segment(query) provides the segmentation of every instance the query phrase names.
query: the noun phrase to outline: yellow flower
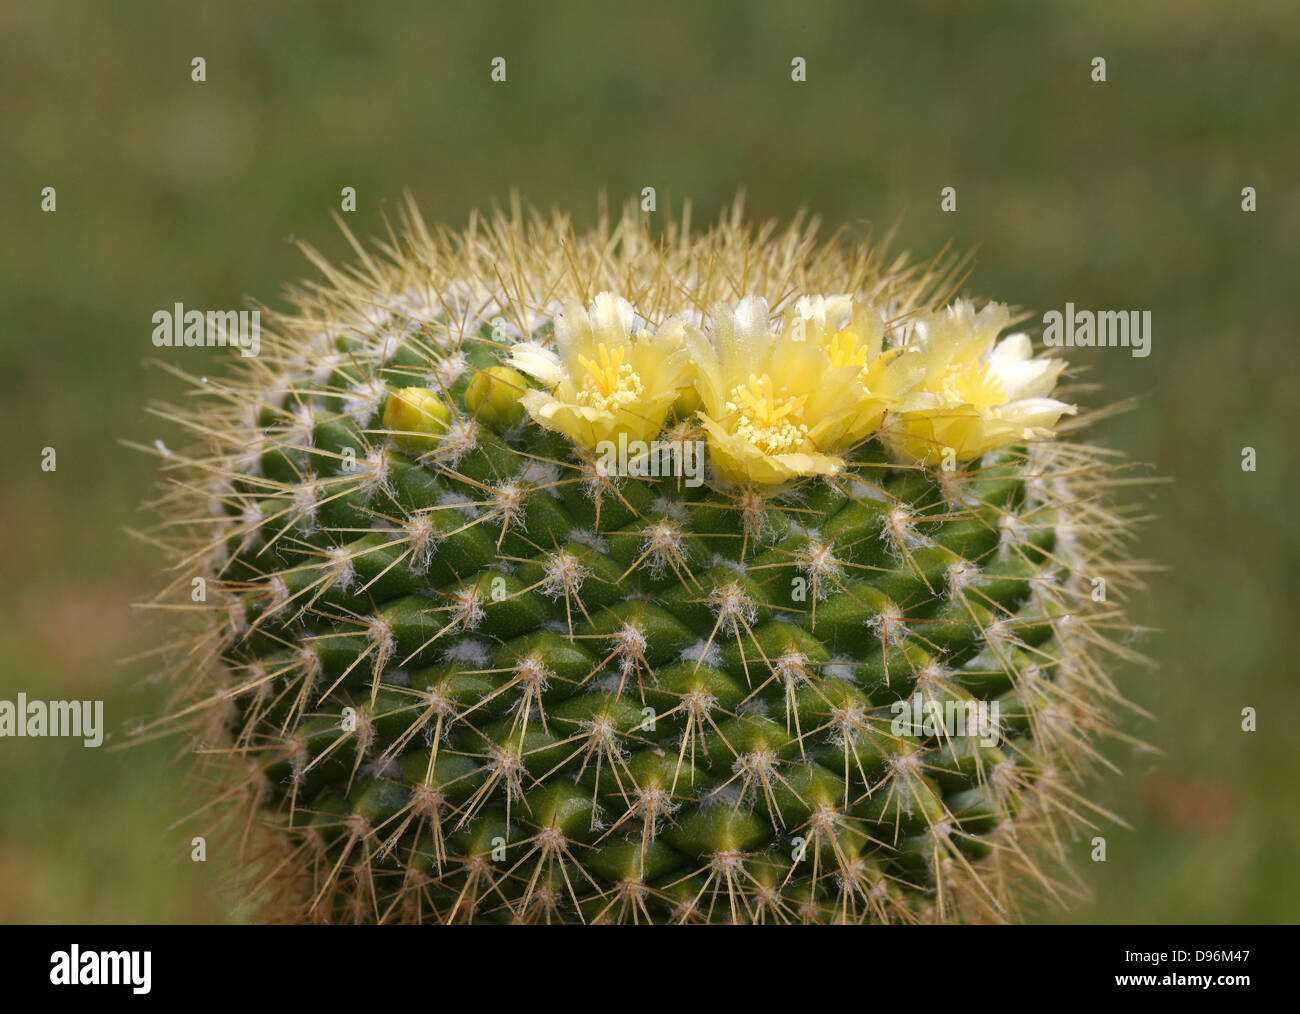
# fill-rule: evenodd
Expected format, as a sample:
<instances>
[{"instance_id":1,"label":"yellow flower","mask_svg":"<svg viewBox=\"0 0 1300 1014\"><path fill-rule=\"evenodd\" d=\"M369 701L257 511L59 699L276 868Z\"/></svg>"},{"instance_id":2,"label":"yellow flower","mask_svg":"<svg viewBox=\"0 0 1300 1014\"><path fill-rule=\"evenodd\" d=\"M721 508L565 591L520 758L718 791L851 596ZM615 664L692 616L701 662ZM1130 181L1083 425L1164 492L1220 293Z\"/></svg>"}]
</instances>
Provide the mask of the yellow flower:
<instances>
[{"instance_id":1,"label":"yellow flower","mask_svg":"<svg viewBox=\"0 0 1300 1014\"><path fill-rule=\"evenodd\" d=\"M652 439L660 430L667 414L691 380L693 368L687 348L685 326L678 320L668 320L655 329L635 328L638 318L630 302L604 291L597 296L589 309L573 303L556 319L554 351L532 342L514 345L508 364L541 380L550 390L529 390L520 397L521 405L538 424L563 434L584 449L593 450L604 440L616 441L621 434L629 441Z\"/></svg>"},{"instance_id":2,"label":"yellow flower","mask_svg":"<svg viewBox=\"0 0 1300 1014\"><path fill-rule=\"evenodd\" d=\"M988 304L977 315L971 302L964 300L916 320L904 337L904 347L919 350L925 373L908 409L892 415L881 434L897 457L925 464L941 462L950 447L956 461L968 461L988 451L1017 442L1051 437L1060 416L1075 413L1076 407L1049 397L1066 362L1058 359L1033 358L1029 336L1019 333L996 340L1011 318L1005 304Z\"/></svg>"},{"instance_id":3,"label":"yellow flower","mask_svg":"<svg viewBox=\"0 0 1300 1014\"><path fill-rule=\"evenodd\" d=\"M880 425L888 411L901 411L919 404L911 393L925 373L919 348L899 347L882 351L886 330L884 316L875 308L846 295L801 297L787 314L783 334L814 343L823 349L833 367L853 366L857 368L860 391L855 401L855 409L841 438L844 444L855 444L872 435Z\"/></svg>"},{"instance_id":4,"label":"yellow flower","mask_svg":"<svg viewBox=\"0 0 1300 1014\"><path fill-rule=\"evenodd\" d=\"M775 334L766 300L749 296L734 307L721 303L711 311L711 341L692 331L691 340L698 370L699 418L708 436L711 461L724 479L774 485L800 476L836 474L844 464L840 455L858 410L860 366L854 364L834 366L821 345L790 335Z\"/></svg>"}]
</instances>

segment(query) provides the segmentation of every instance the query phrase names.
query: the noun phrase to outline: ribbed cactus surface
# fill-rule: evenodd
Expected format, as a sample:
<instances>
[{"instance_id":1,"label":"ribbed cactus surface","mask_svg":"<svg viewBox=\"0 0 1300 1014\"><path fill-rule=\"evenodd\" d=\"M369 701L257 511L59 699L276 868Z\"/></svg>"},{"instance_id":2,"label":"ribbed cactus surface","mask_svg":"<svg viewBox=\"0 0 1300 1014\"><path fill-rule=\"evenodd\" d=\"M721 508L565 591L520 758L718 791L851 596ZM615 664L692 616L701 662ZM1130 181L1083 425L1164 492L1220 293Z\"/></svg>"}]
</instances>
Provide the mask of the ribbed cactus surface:
<instances>
[{"instance_id":1,"label":"ribbed cactus surface","mask_svg":"<svg viewBox=\"0 0 1300 1014\"><path fill-rule=\"evenodd\" d=\"M1071 832L1095 814L1081 785L1117 698L1107 674L1131 571L1122 554L1126 524L1105 502L1111 458L1056 432L1074 407L1051 397L1064 363L1035 357L1006 308L948 301L951 271L887 261L869 244L818 243L811 227L746 229L737 213L702 233L675 224L654 235L634 211L585 233L516 209L457 232L428 230L412 210L396 235L347 271L329 266L262 338L262 355L196 384L196 403L166 412L193 431L192 447L161 451L168 489L160 503L176 569L163 606L199 583L200 634L175 645L181 722L213 769L252 886L272 918L332 921L936 921L1013 919L1021 902L1056 897Z\"/></svg>"}]
</instances>

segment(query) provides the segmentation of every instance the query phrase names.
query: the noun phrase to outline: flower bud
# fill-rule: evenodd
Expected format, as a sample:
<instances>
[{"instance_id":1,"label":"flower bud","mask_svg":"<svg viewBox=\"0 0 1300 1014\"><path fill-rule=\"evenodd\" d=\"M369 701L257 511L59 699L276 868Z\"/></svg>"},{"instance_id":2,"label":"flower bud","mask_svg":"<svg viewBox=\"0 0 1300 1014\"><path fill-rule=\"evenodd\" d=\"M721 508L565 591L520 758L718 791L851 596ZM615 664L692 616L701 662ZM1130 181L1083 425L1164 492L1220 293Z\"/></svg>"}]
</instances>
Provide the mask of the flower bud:
<instances>
[{"instance_id":1,"label":"flower bud","mask_svg":"<svg viewBox=\"0 0 1300 1014\"><path fill-rule=\"evenodd\" d=\"M383 416L384 427L389 431L398 447L409 453L417 455L426 453L436 448L449 423L450 412L443 400L434 392L426 388L409 387L392 392L386 403Z\"/></svg>"},{"instance_id":2,"label":"flower bud","mask_svg":"<svg viewBox=\"0 0 1300 1014\"><path fill-rule=\"evenodd\" d=\"M477 373L467 388L465 395L465 404L477 419L497 429L504 429L517 423L523 418L524 410L519 399L528 386L522 374L508 367L499 365L487 368Z\"/></svg>"}]
</instances>

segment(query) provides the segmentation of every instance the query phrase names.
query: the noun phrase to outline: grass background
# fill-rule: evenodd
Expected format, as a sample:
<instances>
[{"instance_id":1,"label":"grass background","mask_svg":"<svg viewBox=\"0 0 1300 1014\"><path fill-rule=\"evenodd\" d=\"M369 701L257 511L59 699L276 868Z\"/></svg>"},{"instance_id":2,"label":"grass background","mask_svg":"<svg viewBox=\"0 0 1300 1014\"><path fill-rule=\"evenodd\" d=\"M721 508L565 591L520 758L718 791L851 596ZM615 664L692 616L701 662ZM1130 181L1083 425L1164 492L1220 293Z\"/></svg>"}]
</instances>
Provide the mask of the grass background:
<instances>
[{"instance_id":1,"label":"grass background","mask_svg":"<svg viewBox=\"0 0 1300 1014\"><path fill-rule=\"evenodd\" d=\"M1140 397L1140 407L1101 426L1097 436L1173 480L1138 492L1160 519L1146 529L1141 552L1167 565L1136 604L1158 672L1124 671L1121 685L1159 720L1124 726L1163 752L1110 749L1125 774L1097 782L1097 798L1135 827L1107 829L1109 861L1088 864L1086 840L1074 844L1094 897L1071 913L1037 912L1034 918L1094 921L1291 921L1300 917L1296 624L1300 565L1295 520L1297 197L1300 7L1286 0L1105 3L865 4L752 2L736 9L671 0L624 11L605 5L373 3L31 3L0 6L0 406L5 453L0 504L0 697L104 698L110 727L150 710L162 692L138 653L152 636L129 603L147 597L158 558L126 536L151 488L151 462L117 442L175 436L141 409L178 389L159 369L148 369L152 312L178 301L197 307L238 306L247 295L274 301L283 284L311 274L290 236L346 259L346 243L329 219L343 186L356 186L360 205L348 222L361 236L380 232L383 212L409 187L429 219L456 223L517 187L531 201L591 218L602 190L615 202L655 185L662 209L692 200L697 222L709 219L743 186L754 215L789 217L801 204L856 233L903 217L902 240L923 257L949 239L980 250L970 291L1031 307L1151 309L1154 354L1139 360L1118 349L1072 352L1114 399ZM111 754L52 740L0 740L0 922L210 920L230 918L217 884L222 862L189 863L187 836L165 828L199 802L167 744ZM493 56L509 61L506 84L488 81ZM1239 731L1243 706L1258 709L1259 732ZM39 470L42 447L58 449L57 473ZM957 213L939 211L943 186L957 188ZM1257 188L1258 212L1241 212L1241 187ZM1241 472L1242 447L1257 448L1258 471ZM57 212L39 210L44 186L57 187ZM193 56L207 60L207 83L189 80ZM807 59L807 83L791 82L792 57ZM1108 81L1090 80L1092 57L1106 57ZM203 351L187 351L185 368L201 370Z\"/></svg>"}]
</instances>

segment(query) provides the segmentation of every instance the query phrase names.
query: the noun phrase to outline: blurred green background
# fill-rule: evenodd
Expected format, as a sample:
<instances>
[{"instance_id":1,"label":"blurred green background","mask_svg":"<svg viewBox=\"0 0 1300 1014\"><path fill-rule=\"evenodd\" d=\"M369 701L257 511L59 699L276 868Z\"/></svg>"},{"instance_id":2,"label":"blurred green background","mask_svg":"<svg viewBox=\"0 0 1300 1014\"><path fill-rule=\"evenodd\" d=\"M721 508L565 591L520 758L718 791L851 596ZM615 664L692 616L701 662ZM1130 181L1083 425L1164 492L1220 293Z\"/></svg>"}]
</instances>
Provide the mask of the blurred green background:
<instances>
[{"instance_id":1,"label":"blurred green background","mask_svg":"<svg viewBox=\"0 0 1300 1014\"><path fill-rule=\"evenodd\" d=\"M1097 436L1174 481L1132 490L1160 518L1145 529L1139 551L1168 566L1135 601L1158 671L1122 670L1121 687L1158 718L1123 726L1163 752L1108 748L1125 773L1096 782L1098 798L1135 828L1108 827L1109 861L1090 864L1086 839L1072 845L1094 896L1071 913L1042 912L1037 919L1101 921L1296 921L1300 916L1297 657L1296 425L1300 7L1292 1L1099 3L712 5L665 1L616 12L611 4L375 3L16 3L0 6L0 395L6 451L0 500L0 697L103 698L111 727L149 711L162 697L147 661L128 661L156 636L130 603L147 598L159 557L127 536L152 488L151 461L119 444L177 435L143 413L144 402L177 394L172 378L147 366L153 311L170 305L237 306L249 295L275 303L282 285L313 273L288 239L304 237L337 259L350 255L330 217L344 185L358 188L352 229L369 236L408 187L429 219L454 223L517 188L537 205L559 204L590 221L602 190L616 203L655 185L663 212L689 198L703 223L744 186L753 215L788 217L802 204L855 234L903 216L902 244L927 256L949 239L980 250L969 292L1034 307L1139 308L1153 311L1153 355L1139 360L1118 349L1071 353L1106 390L1096 403L1138 396L1139 408L1101 425ZM122 752L84 750L63 740L0 740L0 922L210 920L231 918L219 885L222 862L190 863L188 836L165 828L203 800L166 743ZM1258 709L1259 732L1239 731L1242 707ZM509 61L506 84L488 81L493 56ZM939 211L943 186L957 188L957 213ZM58 472L40 471L42 447L57 448ZM1258 189L1258 212L1242 213L1242 187ZM1258 471L1241 472L1242 447L1257 448ZM44 186L57 187L57 212L39 210ZM807 83L791 82L792 57L807 59ZM194 56L207 60L207 83L189 80ZM1106 83L1090 80L1092 57L1107 59Z\"/></svg>"}]
</instances>

